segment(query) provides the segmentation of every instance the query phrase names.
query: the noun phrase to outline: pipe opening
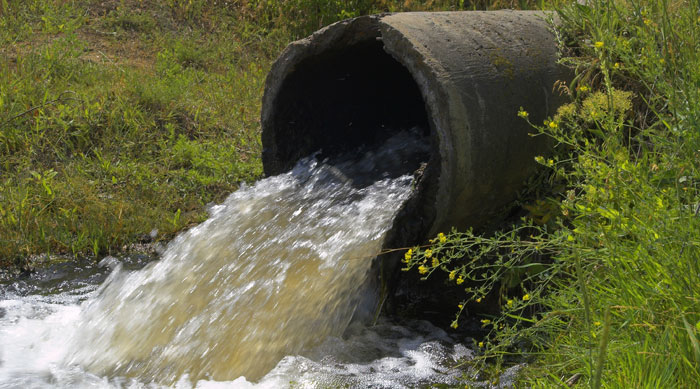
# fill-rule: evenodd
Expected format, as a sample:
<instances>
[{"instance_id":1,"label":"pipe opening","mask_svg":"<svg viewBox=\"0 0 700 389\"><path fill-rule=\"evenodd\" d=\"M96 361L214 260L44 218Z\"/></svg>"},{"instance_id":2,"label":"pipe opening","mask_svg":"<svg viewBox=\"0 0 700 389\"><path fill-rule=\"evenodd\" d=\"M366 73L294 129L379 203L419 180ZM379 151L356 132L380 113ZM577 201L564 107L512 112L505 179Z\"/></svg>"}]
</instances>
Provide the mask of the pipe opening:
<instances>
[{"instance_id":1,"label":"pipe opening","mask_svg":"<svg viewBox=\"0 0 700 389\"><path fill-rule=\"evenodd\" d=\"M532 123L541 123L567 100L552 87L572 79L570 72L557 64L559 56L556 40L544 12L503 10L483 12L400 13L361 17L336 23L288 46L273 66L266 82L261 115L264 171L267 176L289 171L299 159L322 149L321 158L329 158L366 147L371 149L411 128L419 128L426 149L419 163L403 171L416 177L413 191L397 214L384 242L386 248L406 247L453 228L480 228L500 217L500 210L512 201L536 168L533 157L547 152L550 146L544 137L532 138L530 124L516 116L519 109L526 109ZM374 270L385 275L382 285L398 285L397 296L415 285L416 279L403 278L395 270L402 255L401 251L390 251L373 262ZM431 301L425 307L436 306L440 301Z\"/></svg>"},{"instance_id":2,"label":"pipe opening","mask_svg":"<svg viewBox=\"0 0 700 389\"><path fill-rule=\"evenodd\" d=\"M316 55L308 57L295 66L295 70L286 76L279 90L271 120L271 127L275 129L275 138L272 145L266 145L267 153L274 154L273 161L265 161L266 173L273 174L291 169L298 159L320 150L319 160L351 152L363 152L376 146L403 131L409 131L428 138L430 130L428 116L421 92L407 69L384 51L383 44L379 38L371 37L348 46L331 47ZM420 161L406 162L403 174L410 173L419 168L421 162L427 162L429 155L423 155Z\"/></svg>"}]
</instances>

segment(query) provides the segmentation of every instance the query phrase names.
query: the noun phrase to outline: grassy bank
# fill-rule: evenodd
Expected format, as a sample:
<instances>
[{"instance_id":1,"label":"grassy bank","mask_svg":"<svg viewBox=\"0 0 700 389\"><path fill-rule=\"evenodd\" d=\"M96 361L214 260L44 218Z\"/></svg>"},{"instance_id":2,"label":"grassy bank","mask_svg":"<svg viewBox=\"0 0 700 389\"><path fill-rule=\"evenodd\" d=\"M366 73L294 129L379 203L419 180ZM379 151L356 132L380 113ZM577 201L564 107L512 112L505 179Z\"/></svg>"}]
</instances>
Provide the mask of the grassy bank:
<instances>
[{"instance_id":1,"label":"grassy bank","mask_svg":"<svg viewBox=\"0 0 700 389\"><path fill-rule=\"evenodd\" d=\"M261 42L261 28L235 19L202 14L197 18L189 18L167 2L109 1L2 1L0 24L0 161L0 262L22 264L29 255L41 253L102 254L140 240L155 228L163 238L206 217L203 205L220 200L241 182L253 180L261 175L258 115L261 91L267 67L278 50L278 40Z\"/></svg>"}]
</instances>

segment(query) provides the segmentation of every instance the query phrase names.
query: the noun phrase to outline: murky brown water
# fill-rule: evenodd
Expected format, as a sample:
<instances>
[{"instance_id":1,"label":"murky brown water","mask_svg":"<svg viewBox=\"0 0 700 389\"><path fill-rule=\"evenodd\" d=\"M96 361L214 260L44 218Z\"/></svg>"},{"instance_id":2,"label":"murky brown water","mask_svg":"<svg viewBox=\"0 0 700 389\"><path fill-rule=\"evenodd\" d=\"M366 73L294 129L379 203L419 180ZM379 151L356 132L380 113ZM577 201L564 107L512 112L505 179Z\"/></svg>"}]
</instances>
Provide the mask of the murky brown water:
<instances>
[{"instance_id":1,"label":"murky brown water","mask_svg":"<svg viewBox=\"0 0 700 389\"><path fill-rule=\"evenodd\" d=\"M134 271L143 262L126 257L104 259L101 266L84 265L27 280L0 284L0 387L138 387L156 385L208 387L219 384L229 387L283 387L301 383L303 387L351 386L400 387L434 383L454 383L460 373L451 366L472 354L466 347L454 344L444 332L419 321L401 327L385 320L371 328L352 318L360 304L373 301L366 287L372 259L378 254L396 212L410 194L412 179L408 174L417 166L404 166L408 160L414 165L425 155L425 142L401 132L382 148L348 160L339 159L331 165L310 158L300 162L292 172L259 181L232 194L224 203L212 207L209 220L175 238L160 259Z\"/></svg>"}]
</instances>

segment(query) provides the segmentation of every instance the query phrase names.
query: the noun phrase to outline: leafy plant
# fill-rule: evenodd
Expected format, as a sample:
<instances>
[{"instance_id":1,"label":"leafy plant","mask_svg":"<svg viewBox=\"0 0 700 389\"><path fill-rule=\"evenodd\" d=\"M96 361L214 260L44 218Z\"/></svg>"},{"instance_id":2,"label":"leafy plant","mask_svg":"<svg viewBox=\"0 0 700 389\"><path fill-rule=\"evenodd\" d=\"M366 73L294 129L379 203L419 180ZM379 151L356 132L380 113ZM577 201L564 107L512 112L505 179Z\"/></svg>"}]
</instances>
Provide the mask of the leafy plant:
<instances>
[{"instance_id":1,"label":"leafy plant","mask_svg":"<svg viewBox=\"0 0 700 389\"><path fill-rule=\"evenodd\" d=\"M550 175L538 184L551 188L548 197L528 200L530 216L513 226L490 237L454 232L408 254L407 269L416 268L427 277L437 271L446 273L452 282L467 285L465 302L461 303L453 326L459 326L460 312L489 295L500 303L500 313L480 319L489 333L478 345L484 347L482 361L495 359L500 363L531 358L533 364L525 373L532 386L564 385L568 377L579 377L591 387L693 387L700 378L697 331L692 324L698 322L700 235L700 193L698 185L700 147L698 85L700 77L698 2L620 2L591 1L585 5L574 3L560 8L560 33L571 55L562 61L577 69L578 78L564 89L575 99L542 124L531 123L541 136L551 137L557 145L552 155L535 158ZM517 114L527 120L529 114L523 109Z\"/></svg>"}]
</instances>

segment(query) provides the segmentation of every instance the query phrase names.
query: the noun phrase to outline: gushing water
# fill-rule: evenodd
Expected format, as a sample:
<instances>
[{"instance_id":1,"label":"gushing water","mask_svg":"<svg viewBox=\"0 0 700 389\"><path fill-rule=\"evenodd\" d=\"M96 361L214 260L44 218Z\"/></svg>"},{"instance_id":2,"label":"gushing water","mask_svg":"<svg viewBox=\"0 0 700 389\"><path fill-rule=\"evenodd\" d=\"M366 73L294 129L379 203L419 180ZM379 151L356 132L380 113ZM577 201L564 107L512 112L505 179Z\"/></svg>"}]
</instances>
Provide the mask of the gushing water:
<instances>
[{"instance_id":1,"label":"gushing water","mask_svg":"<svg viewBox=\"0 0 700 389\"><path fill-rule=\"evenodd\" d=\"M372 260L381 250L384 238L398 210L409 195L412 177L403 173L410 172L425 154L425 143L408 132L402 132L388 140L382 148L366 152L362 158L339 158L331 164L318 162L314 156L303 160L290 172L262 180L233 194L222 204L211 207L209 220L171 241L161 260L139 271L129 272L116 268L92 298L84 304L71 336L62 345L61 364L78 367L101 377L135 377L140 382L174 384L184 379L194 382L202 380L228 381L243 376L250 380L258 380L275 367L285 355L294 355L318 345L327 338L340 336L348 326L361 299Z\"/></svg>"},{"instance_id":2,"label":"gushing water","mask_svg":"<svg viewBox=\"0 0 700 389\"><path fill-rule=\"evenodd\" d=\"M209 220L180 236L170 244L161 261L142 271L127 275L117 272L106 282L98 298L86 307L71 361L101 374L134 376L162 381L165 376L174 381L187 373L193 381L205 378L227 380L242 376L256 380L273 368L284 355L296 353L332 335L340 335L349 324L372 259L380 251L384 236L397 209L407 197L411 179L406 176L378 181L366 188L356 190L350 182L339 179L335 169L309 159L300 163L292 172L263 180L251 187L243 188L233 194L222 204L212 208Z\"/></svg>"}]
</instances>

